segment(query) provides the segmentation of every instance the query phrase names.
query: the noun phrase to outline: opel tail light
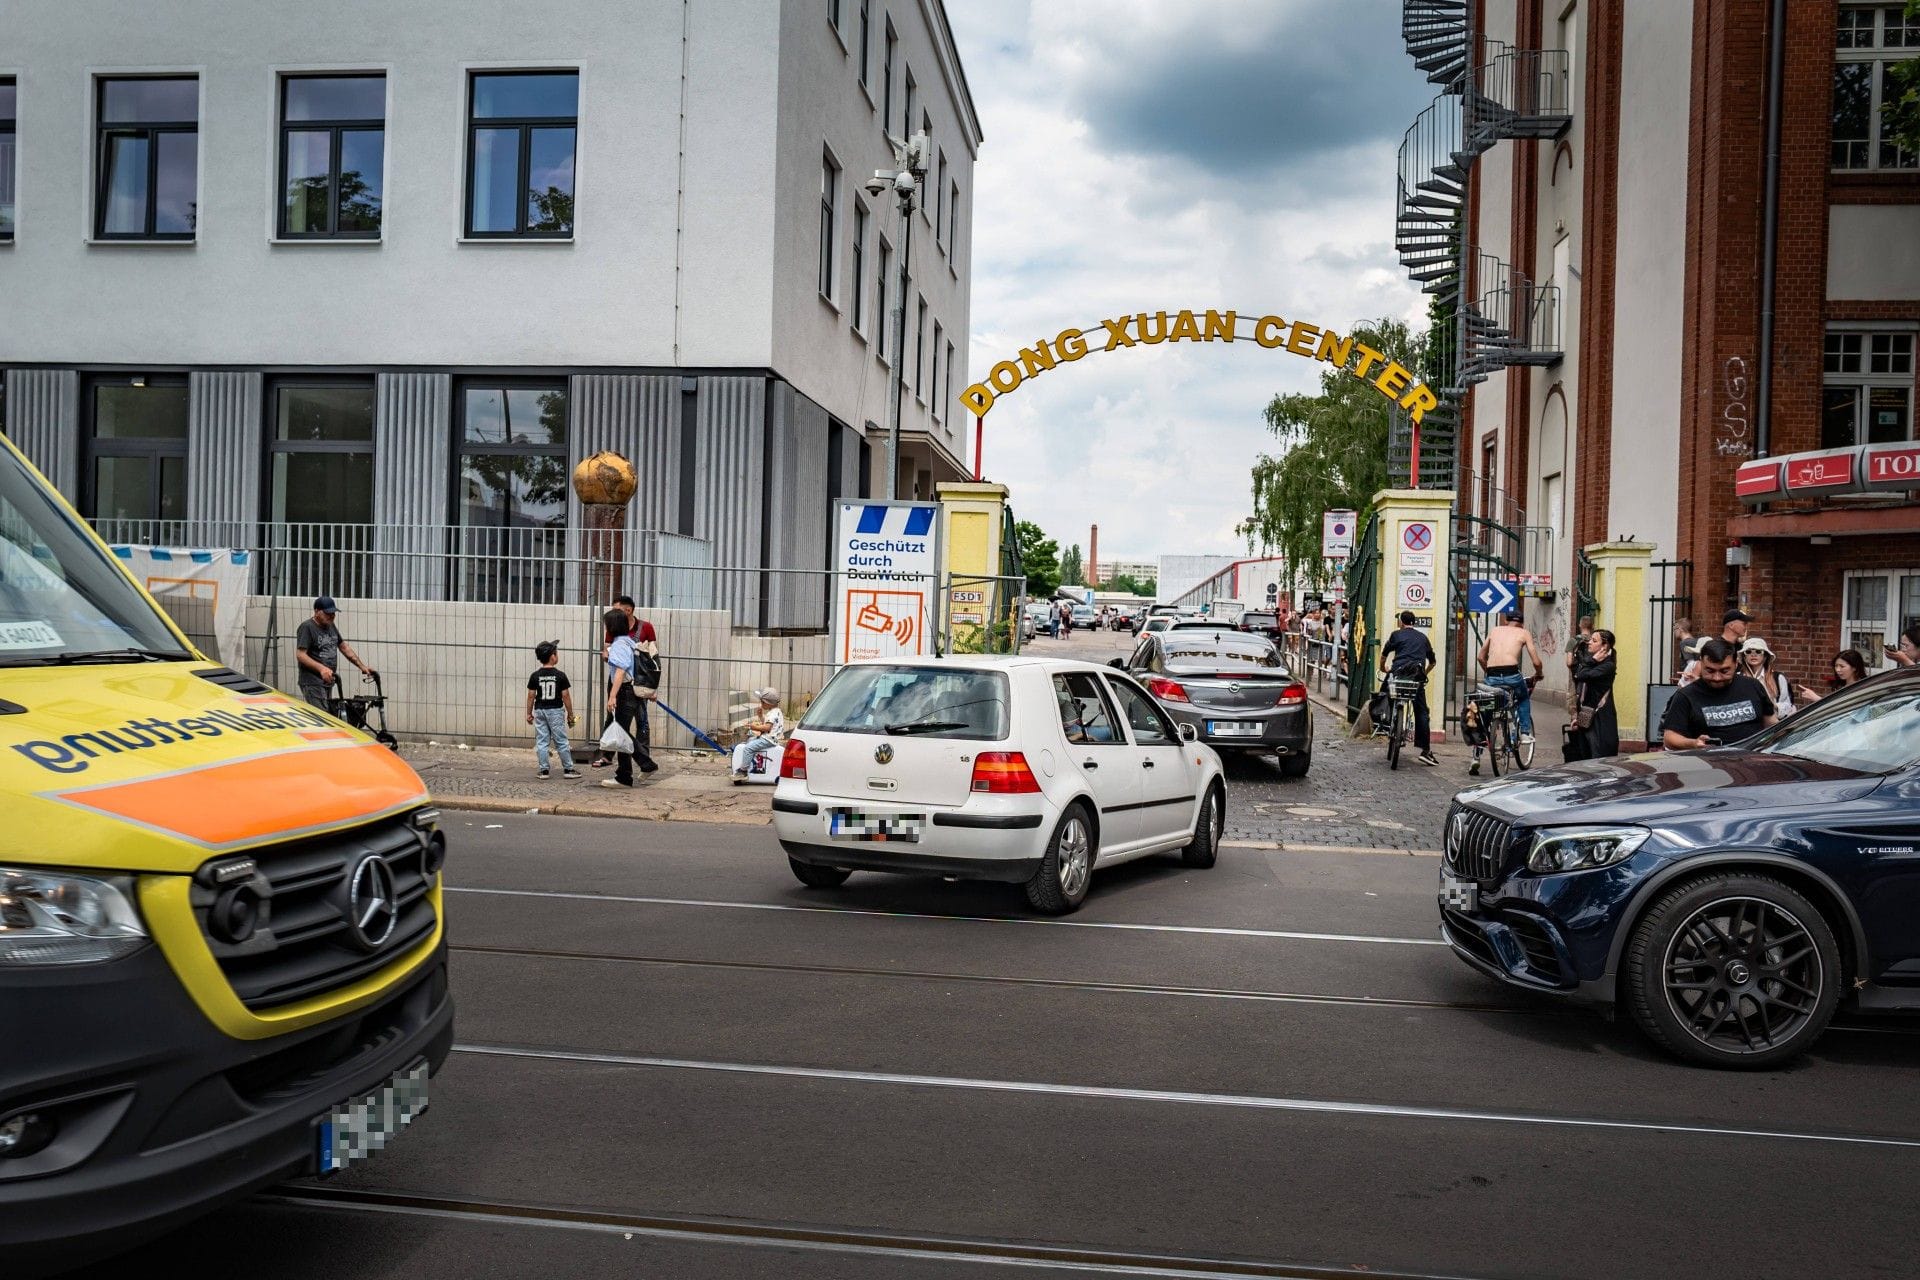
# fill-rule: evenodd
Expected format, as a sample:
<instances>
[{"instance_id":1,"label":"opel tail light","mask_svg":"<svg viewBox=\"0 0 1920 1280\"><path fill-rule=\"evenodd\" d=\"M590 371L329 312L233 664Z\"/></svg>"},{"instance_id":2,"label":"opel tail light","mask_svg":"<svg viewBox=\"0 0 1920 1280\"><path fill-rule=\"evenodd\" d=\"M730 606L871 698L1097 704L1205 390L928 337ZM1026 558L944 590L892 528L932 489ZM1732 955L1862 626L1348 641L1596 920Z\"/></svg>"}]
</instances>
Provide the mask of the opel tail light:
<instances>
[{"instance_id":1,"label":"opel tail light","mask_svg":"<svg viewBox=\"0 0 1920 1280\"><path fill-rule=\"evenodd\" d=\"M1287 686L1281 691L1276 706L1287 707L1304 705L1308 699L1307 690L1304 684L1296 682Z\"/></svg>"},{"instance_id":2,"label":"opel tail light","mask_svg":"<svg viewBox=\"0 0 1920 1280\"><path fill-rule=\"evenodd\" d=\"M1189 702L1190 700L1185 690L1178 682L1162 677L1152 677L1147 680L1147 688L1154 697L1163 701L1178 702Z\"/></svg>"}]
</instances>

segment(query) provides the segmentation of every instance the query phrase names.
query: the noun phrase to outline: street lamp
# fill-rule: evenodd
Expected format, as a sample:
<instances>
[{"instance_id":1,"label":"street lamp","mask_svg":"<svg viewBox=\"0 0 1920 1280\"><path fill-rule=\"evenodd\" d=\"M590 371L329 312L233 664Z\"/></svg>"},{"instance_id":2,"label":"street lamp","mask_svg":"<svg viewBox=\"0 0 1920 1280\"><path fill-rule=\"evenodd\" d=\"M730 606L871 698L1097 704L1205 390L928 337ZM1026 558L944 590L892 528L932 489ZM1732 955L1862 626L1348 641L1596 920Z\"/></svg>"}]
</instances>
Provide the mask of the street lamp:
<instances>
[{"instance_id":1,"label":"street lamp","mask_svg":"<svg viewBox=\"0 0 1920 1280\"><path fill-rule=\"evenodd\" d=\"M897 168L876 170L864 186L876 199L889 191L895 193L903 224L896 330L897 340L889 402L886 478L886 499L892 502L897 496L899 438L904 384L904 365L912 232L919 185L927 170L926 158L930 145L928 134L920 131L904 142L889 137Z\"/></svg>"}]
</instances>

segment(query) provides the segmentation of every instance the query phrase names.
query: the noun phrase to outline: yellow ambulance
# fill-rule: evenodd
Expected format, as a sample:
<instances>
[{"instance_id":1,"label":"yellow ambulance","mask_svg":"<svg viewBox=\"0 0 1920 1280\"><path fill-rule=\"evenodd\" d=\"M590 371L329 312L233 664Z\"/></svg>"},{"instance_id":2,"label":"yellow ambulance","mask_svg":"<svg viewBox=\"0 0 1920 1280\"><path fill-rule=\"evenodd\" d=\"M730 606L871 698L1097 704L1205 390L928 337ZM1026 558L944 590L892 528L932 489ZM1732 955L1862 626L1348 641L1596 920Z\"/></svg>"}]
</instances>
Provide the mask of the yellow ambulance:
<instances>
[{"instance_id":1,"label":"yellow ambulance","mask_svg":"<svg viewBox=\"0 0 1920 1280\"><path fill-rule=\"evenodd\" d=\"M446 846L420 778L392 752L324 713L200 656L108 549L11 446L0 441L0 892L0 1273L35 1275L113 1251L279 1180L334 1171L377 1152L427 1106L428 1081L452 1045L440 877Z\"/></svg>"}]
</instances>

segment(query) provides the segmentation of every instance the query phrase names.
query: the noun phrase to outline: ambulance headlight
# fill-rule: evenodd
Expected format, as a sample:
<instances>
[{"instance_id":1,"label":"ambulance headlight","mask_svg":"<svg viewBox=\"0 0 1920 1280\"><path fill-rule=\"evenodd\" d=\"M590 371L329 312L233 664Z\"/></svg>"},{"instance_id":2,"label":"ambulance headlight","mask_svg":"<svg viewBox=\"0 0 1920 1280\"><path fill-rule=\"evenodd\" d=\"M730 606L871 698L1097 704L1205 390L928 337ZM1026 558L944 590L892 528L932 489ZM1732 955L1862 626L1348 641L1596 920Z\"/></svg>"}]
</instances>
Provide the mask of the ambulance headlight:
<instances>
[{"instance_id":1,"label":"ambulance headlight","mask_svg":"<svg viewBox=\"0 0 1920 1280\"><path fill-rule=\"evenodd\" d=\"M0 968L94 963L119 959L146 944L148 936L134 904L133 883L131 877L87 875L0 866Z\"/></svg>"}]
</instances>

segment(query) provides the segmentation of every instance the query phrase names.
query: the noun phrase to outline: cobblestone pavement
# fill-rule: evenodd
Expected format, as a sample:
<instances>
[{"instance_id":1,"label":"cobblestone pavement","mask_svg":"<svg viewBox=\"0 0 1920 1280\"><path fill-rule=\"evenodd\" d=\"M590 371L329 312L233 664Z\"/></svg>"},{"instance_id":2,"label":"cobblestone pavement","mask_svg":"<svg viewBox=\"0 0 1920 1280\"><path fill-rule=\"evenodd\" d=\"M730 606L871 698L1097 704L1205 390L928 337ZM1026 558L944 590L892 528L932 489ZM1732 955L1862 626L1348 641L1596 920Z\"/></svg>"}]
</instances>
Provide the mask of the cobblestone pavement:
<instances>
[{"instance_id":1,"label":"cobblestone pavement","mask_svg":"<svg viewBox=\"0 0 1920 1280\"><path fill-rule=\"evenodd\" d=\"M1226 840L1258 844L1317 845L1431 852L1440 848L1444 818L1451 795L1466 785L1470 753L1464 746L1445 744L1436 747L1440 768L1418 765L1407 752L1398 771L1388 769L1382 740L1350 741L1343 713L1316 704L1314 762L1306 778L1284 778L1270 756L1226 756L1229 790ZM1028 643L1028 652L1102 662L1129 653L1136 640L1126 633L1080 632L1057 641L1042 638Z\"/></svg>"}]
</instances>

